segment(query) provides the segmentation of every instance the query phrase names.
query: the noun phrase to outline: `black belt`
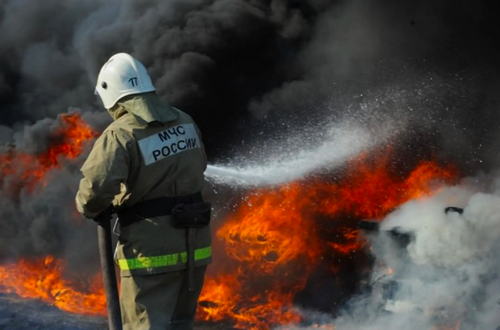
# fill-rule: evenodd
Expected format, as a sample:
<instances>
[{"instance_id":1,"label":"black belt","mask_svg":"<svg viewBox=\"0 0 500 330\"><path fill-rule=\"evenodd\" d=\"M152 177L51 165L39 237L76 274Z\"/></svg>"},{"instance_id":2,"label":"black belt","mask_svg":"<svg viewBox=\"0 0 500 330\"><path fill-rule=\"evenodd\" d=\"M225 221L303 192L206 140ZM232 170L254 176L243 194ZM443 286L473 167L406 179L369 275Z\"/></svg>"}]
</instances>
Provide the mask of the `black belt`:
<instances>
[{"instance_id":1,"label":"black belt","mask_svg":"<svg viewBox=\"0 0 500 330\"><path fill-rule=\"evenodd\" d=\"M120 226L122 228L145 219L154 217L170 215L174 207L179 204L190 204L204 201L203 200L201 191L191 195L171 197L162 197L140 202L133 206L121 210L117 210L116 212L119 218Z\"/></svg>"}]
</instances>

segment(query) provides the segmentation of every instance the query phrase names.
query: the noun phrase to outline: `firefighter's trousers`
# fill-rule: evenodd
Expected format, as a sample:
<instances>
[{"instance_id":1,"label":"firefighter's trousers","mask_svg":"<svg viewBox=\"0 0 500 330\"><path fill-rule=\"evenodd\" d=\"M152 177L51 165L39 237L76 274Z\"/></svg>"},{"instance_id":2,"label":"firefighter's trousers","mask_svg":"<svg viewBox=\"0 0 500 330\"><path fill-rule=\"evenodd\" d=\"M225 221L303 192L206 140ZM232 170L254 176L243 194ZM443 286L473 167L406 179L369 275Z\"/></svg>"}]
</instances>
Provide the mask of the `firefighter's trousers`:
<instances>
[{"instance_id":1,"label":"firefighter's trousers","mask_svg":"<svg viewBox=\"0 0 500 330\"><path fill-rule=\"evenodd\" d=\"M187 270L177 271L151 275L128 277L121 277L120 300L123 326L123 330L192 330L197 306L197 301L203 285L206 266L201 267L196 267L194 272L195 280L195 291L188 291L188 274Z\"/></svg>"}]
</instances>

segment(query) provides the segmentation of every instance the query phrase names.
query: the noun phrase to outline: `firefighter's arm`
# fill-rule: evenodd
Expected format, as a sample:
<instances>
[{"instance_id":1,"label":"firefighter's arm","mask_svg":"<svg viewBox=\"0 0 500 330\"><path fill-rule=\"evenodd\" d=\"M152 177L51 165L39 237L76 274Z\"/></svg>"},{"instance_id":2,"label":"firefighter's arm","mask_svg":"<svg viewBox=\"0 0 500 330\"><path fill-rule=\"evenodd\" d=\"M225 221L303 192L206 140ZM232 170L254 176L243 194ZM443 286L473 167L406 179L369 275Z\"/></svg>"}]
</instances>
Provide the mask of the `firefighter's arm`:
<instances>
[{"instance_id":1,"label":"firefighter's arm","mask_svg":"<svg viewBox=\"0 0 500 330\"><path fill-rule=\"evenodd\" d=\"M126 183L129 171L130 157L127 151L126 141L119 133L106 130L96 142L89 156L81 169L84 178L80 182L79 189L76 196L76 203L77 209L81 214L87 218L94 218L109 207L115 196L119 194L121 190L121 184Z\"/></svg>"}]
</instances>

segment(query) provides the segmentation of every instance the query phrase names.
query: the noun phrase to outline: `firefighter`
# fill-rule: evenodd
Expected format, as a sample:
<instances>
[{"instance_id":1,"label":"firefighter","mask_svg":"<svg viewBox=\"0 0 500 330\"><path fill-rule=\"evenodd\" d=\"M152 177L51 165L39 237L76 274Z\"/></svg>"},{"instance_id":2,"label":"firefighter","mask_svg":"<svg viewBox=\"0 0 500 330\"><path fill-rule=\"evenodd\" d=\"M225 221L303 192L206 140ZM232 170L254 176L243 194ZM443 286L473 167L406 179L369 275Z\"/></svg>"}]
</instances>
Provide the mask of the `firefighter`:
<instances>
[{"instance_id":1,"label":"firefighter","mask_svg":"<svg viewBox=\"0 0 500 330\"><path fill-rule=\"evenodd\" d=\"M115 259L120 269L121 281L120 294L123 328L129 330L192 329L198 298L203 285L206 268L211 261L211 241L209 225L210 213L210 204L203 202L201 194L207 162L200 131L190 116L160 100L144 65L128 54L120 53L113 56L102 67L97 80L96 91L114 121L108 126L97 140L81 171L83 175L76 197L76 205L79 212L87 218L93 219L109 211L108 206L112 205L119 218L120 229Z\"/></svg>"}]
</instances>

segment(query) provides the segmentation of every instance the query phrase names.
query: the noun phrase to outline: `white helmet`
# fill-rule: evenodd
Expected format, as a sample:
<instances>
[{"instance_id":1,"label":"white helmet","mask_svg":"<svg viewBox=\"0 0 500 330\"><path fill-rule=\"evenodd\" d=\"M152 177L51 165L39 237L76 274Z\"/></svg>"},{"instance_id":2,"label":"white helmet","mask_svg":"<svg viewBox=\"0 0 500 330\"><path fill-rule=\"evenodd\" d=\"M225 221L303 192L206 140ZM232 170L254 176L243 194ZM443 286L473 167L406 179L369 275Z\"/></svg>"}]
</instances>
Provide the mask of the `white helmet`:
<instances>
[{"instance_id":1,"label":"white helmet","mask_svg":"<svg viewBox=\"0 0 500 330\"><path fill-rule=\"evenodd\" d=\"M100 71L97 81L95 93L100 96L105 108L109 109L113 107L118 100L128 95L156 91L144 65L127 53L119 53L112 56L103 66Z\"/></svg>"}]
</instances>

